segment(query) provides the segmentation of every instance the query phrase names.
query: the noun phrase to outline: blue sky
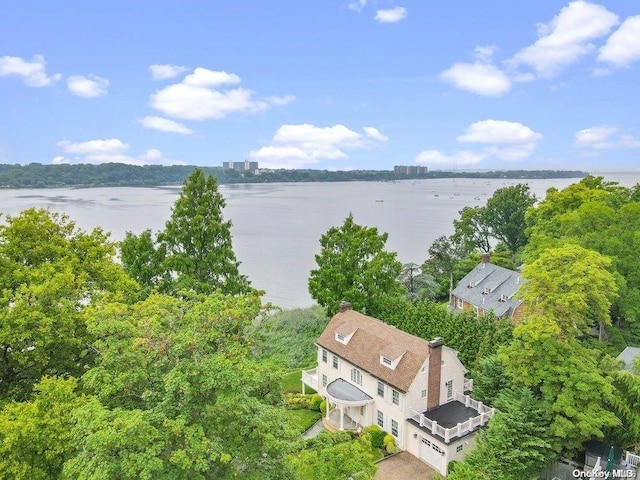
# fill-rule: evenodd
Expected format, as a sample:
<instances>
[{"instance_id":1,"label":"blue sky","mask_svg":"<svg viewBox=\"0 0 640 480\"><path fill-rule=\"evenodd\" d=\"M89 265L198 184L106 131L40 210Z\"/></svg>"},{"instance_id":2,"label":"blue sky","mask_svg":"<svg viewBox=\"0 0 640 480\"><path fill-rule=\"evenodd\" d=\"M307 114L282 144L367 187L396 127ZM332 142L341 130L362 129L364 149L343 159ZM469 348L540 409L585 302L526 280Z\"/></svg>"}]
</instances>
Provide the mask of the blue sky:
<instances>
[{"instance_id":1,"label":"blue sky","mask_svg":"<svg viewBox=\"0 0 640 480\"><path fill-rule=\"evenodd\" d=\"M103 163L221 165L223 161L255 160L264 168L390 169L397 164L421 164L433 169L578 169L597 171L640 170L640 4L637 0L577 1L431 0L275 0L193 0L133 1L25 0L3 4L0 19L0 163Z\"/></svg>"}]
</instances>

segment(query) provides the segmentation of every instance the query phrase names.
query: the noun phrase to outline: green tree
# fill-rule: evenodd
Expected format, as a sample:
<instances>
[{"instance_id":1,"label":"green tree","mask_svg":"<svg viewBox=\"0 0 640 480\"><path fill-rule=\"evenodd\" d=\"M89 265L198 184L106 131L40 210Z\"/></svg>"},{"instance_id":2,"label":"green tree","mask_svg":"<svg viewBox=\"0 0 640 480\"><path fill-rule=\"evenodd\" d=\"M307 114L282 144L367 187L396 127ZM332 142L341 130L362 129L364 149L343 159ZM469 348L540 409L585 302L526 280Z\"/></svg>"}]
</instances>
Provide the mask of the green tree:
<instances>
[{"instance_id":1,"label":"green tree","mask_svg":"<svg viewBox=\"0 0 640 480\"><path fill-rule=\"evenodd\" d=\"M349 301L355 309L374 316L378 314L383 297L403 296L403 287L396 281L402 270L402 265L396 258L396 253L386 252L385 245L388 237L387 233L379 234L376 228L360 226L354 222L353 215L349 214L342 226L329 229L320 239L321 251L315 257L317 268L311 271L308 286L311 295L327 312L329 317L338 312L340 303L345 300Z\"/></svg>"},{"instance_id":2,"label":"green tree","mask_svg":"<svg viewBox=\"0 0 640 480\"><path fill-rule=\"evenodd\" d=\"M611 260L596 252L579 246L569 244L563 247L548 250L540 255L534 262L525 265L522 275L527 280L520 288L518 294L523 300L529 311L553 318L561 326L562 334L571 337L586 331L593 325L600 325L602 333L605 325L611 324L609 311L617 293L617 286L614 276L607 270L611 264Z\"/></svg>"},{"instance_id":3,"label":"green tree","mask_svg":"<svg viewBox=\"0 0 640 480\"><path fill-rule=\"evenodd\" d=\"M452 237L456 243L458 242L462 244L467 252L478 250L484 253L489 253L491 249L490 239L491 235L490 229L486 219L487 213L486 207L480 207L464 207L460 212L460 218L453 221L455 231Z\"/></svg>"},{"instance_id":4,"label":"green tree","mask_svg":"<svg viewBox=\"0 0 640 480\"><path fill-rule=\"evenodd\" d=\"M414 302L423 299L435 299L438 293L439 286L431 274L422 271L421 267L414 263L403 264L401 273L398 280L405 288L407 297L410 301Z\"/></svg>"},{"instance_id":5,"label":"green tree","mask_svg":"<svg viewBox=\"0 0 640 480\"><path fill-rule=\"evenodd\" d=\"M226 203L218 188L217 180L213 175L206 176L201 169L195 169L185 181L178 200L174 204L170 218L166 223L164 230L159 232L155 243L151 238L151 231L145 231L139 237L128 232L121 246L121 257L125 269L149 291L154 288L175 294L185 291L207 294L220 289L223 293L236 294L249 293L252 289L246 276L239 273L239 265L232 247L231 221L224 221L223 212Z\"/></svg>"},{"instance_id":6,"label":"green tree","mask_svg":"<svg viewBox=\"0 0 640 480\"><path fill-rule=\"evenodd\" d=\"M525 214L534 204L536 200L535 196L531 194L527 184L519 184L513 186L505 187L497 190L487 202L483 218L487 225L492 237L504 243L511 252L515 253L527 243Z\"/></svg>"},{"instance_id":7,"label":"green tree","mask_svg":"<svg viewBox=\"0 0 640 480\"><path fill-rule=\"evenodd\" d=\"M469 253L464 247L463 243L458 237L452 236L448 237L444 236L439 236L428 249L429 257L422 266L422 270L432 275L441 286L444 285L444 296L441 291L441 297L445 296L449 299L454 286L454 275L457 263Z\"/></svg>"},{"instance_id":8,"label":"green tree","mask_svg":"<svg viewBox=\"0 0 640 480\"><path fill-rule=\"evenodd\" d=\"M489 423L487 430L479 435L476 448L468 454L463 463L455 467L448 479L461 480L484 478L495 480L534 479L548 461L555 456L547 437L544 413L540 408L538 400L529 389L522 387L502 391L496 402L497 410L494 418Z\"/></svg>"},{"instance_id":9,"label":"green tree","mask_svg":"<svg viewBox=\"0 0 640 480\"><path fill-rule=\"evenodd\" d=\"M168 284L171 279L164 267L164 263L166 259L166 252L163 244L156 245L152 236L151 230L147 229L137 236L130 232L126 232L124 240L120 244L120 258L125 271L142 286L146 295L150 294L153 288L157 288L162 291Z\"/></svg>"},{"instance_id":10,"label":"green tree","mask_svg":"<svg viewBox=\"0 0 640 480\"><path fill-rule=\"evenodd\" d=\"M132 302L137 297L138 287L114 260L115 245L108 241L108 235L97 229L89 233L78 230L68 217L45 210L28 209L16 216L7 216L6 223L0 226L0 397L27 398L33 385L44 375L54 376L63 374L80 375L92 361L92 352L86 348L90 338L86 330L84 309L109 297Z\"/></svg>"},{"instance_id":11,"label":"green tree","mask_svg":"<svg viewBox=\"0 0 640 480\"><path fill-rule=\"evenodd\" d=\"M34 388L35 393L30 401L25 403L13 402L6 405L0 412L0 478L18 480L46 480L59 478L64 463L71 455L73 451L72 429L74 425L73 412L85 402L84 398L76 393L77 380L71 378L65 379L44 377Z\"/></svg>"},{"instance_id":12,"label":"green tree","mask_svg":"<svg viewBox=\"0 0 640 480\"><path fill-rule=\"evenodd\" d=\"M270 364L254 362L250 355L251 342L244 334L251 321L260 315L260 301L257 295L226 295L218 291L206 297L197 295L190 299L153 294L136 305L110 304L93 307L89 328L96 339L92 347L101 352L96 365L81 378L86 391L94 395L96 402L79 413L76 440L78 453L69 461L68 472L71 478L94 478L102 462L110 462L108 478L269 478L277 479L287 469L284 458L295 447L298 434L289 424L281 407L280 372ZM137 428L141 431L139 439L129 438Z\"/></svg>"}]
</instances>

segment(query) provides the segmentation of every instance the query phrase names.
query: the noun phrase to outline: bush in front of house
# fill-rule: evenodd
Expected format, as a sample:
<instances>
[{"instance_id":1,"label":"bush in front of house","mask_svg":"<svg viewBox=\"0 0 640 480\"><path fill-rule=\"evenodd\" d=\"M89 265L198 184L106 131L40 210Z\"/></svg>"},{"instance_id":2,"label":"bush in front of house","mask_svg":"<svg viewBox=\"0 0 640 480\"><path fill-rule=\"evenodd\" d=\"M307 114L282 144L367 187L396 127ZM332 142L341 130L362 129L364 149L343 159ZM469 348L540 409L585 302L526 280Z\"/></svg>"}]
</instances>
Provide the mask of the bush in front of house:
<instances>
[{"instance_id":1,"label":"bush in front of house","mask_svg":"<svg viewBox=\"0 0 640 480\"><path fill-rule=\"evenodd\" d=\"M384 446L384 440L387 433L381 429L378 425L373 424L363 429L362 435L364 440L368 443L374 448L378 448L382 449Z\"/></svg>"},{"instance_id":2,"label":"bush in front of house","mask_svg":"<svg viewBox=\"0 0 640 480\"><path fill-rule=\"evenodd\" d=\"M321 406L323 402L323 399L321 395L317 394L313 394L310 401L310 405L309 407L311 410L320 412L321 410Z\"/></svg>"},{"instance_id":3,"label":"bush in front of house","mask_svg":"<svg viewBox=\"0 0 640 480\"><path fill-rule=\"evenodd\" d=\"M323 400L320 405L320 411L324 417L325 414L326 415L327 404L326 401Z\"/></svg>"},{"instance_id":4,"label":"bush in front of house","mask_svg":"<svg viewBox=\"0 0 640 480\"><path fill-rule=\"evenodd\" d=\"M313 399L314 395L308 394L290 393L286 393L284 399L284 405L286 409L296 410L297 409L312 409L311 406Z\"/></svg>"},{"instance_id":5,"label":"bush in front of house","mask_svg":"<svg viewBox=\"0 0 640 480\"><path fill-rule=\"evenodd\" d=\"M384 448L387 454L393 454L398 452L398 450L397 446L395 442L395 437L392 436L394 435L386 434L383 440Z\"/></svg>"}]
</instances>

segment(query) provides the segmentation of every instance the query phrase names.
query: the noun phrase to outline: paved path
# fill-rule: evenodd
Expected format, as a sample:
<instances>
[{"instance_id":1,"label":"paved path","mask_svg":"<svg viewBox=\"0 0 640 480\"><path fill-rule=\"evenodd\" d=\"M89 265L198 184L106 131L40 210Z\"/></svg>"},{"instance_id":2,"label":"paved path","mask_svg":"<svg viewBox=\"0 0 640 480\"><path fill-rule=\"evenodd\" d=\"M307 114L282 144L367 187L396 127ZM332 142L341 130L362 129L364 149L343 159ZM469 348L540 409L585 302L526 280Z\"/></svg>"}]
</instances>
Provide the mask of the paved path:
<instances>
[{"instance_id":1,"label":"paved path","mask_svg":"<svg viewBox=\"0 0 640 480\"><path fill-rule=\"evenodd\" d=\"M321 431L325 430L325 428L323 424L322 418L319 420L313 425L310 429L303 433L303 438L307 439L312 438L318 435Z\"/></svg>"},{"instance_id":2,"label":"paved path","mask_svg":"<svg viewBox=\"0 0 640 480\"><path fill-rule=\"evenodd\" d=\"M378 468L375 479L377 480L434 480L436 471L406 451L398 454L383 460L377 464Z\"/></svg>"}]
</instances>

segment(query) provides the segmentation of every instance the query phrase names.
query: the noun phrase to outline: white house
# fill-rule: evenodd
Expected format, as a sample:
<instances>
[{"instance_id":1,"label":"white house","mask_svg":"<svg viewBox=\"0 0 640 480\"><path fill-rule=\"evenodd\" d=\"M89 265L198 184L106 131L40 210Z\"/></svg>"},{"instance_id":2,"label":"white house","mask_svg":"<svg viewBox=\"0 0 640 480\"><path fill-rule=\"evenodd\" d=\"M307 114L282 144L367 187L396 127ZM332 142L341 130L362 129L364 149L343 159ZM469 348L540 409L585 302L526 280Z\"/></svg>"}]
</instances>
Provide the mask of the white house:
<instances>
[{"instance_id":1,"label":"white house","mask_svg":"<svg viewBox=\"0 0 640 480\"><path fill-rule=\"evenodd\" d=\"M453 460L460 460L473 445L475 432L488 421L495 411L465 394L472 389L472 381L464 377L466 370L457 357L457 351L443 345L442 340L438 338L429 342L399 330L381 321L352 310L350 304L343 304L339 313L334 316L316 342L318 349L318 368L303 372L302 382L322 395L328 405L325 424L341 430L357 430L375 423L395 437L397 446L420 459L445 476L448 463Z\"/></svg>"}]
</instances>

